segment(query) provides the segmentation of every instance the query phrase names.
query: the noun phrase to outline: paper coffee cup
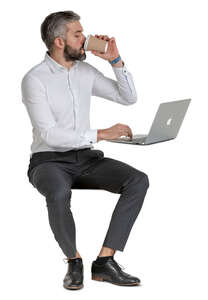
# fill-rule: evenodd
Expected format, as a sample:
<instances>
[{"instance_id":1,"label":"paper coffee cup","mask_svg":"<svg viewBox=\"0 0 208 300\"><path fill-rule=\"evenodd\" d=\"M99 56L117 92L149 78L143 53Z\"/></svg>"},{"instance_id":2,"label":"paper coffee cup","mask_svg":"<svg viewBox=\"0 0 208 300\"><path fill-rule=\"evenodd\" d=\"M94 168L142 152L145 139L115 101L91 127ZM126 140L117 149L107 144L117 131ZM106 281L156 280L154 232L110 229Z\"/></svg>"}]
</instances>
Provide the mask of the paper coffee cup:
<instances>
[{"instance_id":1,"label":"paper coffee cup","mask_svg":"<svg viewBox=\"0 0 208 300\"><path fill-rule=\"evenodd\" d=\"M85 51L91 51L93 50L104 53L107 51L108 43L108 42L97 38L91 35L88 35L84 44L84 47Z\"/></svg>"}]
</instances>

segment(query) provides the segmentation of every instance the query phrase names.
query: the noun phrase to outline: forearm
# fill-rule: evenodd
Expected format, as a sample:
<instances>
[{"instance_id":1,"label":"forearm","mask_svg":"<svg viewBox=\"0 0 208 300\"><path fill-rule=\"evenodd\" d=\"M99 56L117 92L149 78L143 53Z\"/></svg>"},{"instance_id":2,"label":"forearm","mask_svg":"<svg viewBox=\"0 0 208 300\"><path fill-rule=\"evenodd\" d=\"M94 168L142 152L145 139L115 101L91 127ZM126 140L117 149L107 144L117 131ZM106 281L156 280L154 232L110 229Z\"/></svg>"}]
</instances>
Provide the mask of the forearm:
<instances>
[{"instance_id":1,"label":"forearm","mask_svg":"<svg viewBox=\"0 0 208 300\"><path fill-rule=\"evenodd\" d=\"M116 76L118 84L119 92L121 96L125 99L129 99L129 95L130 96L130 100L132 100L132 95L134 99L133 100L135 103L135 98L137 98L136 91L134 85L133 80L131 77L130 73L125 70L124 63L121 58L117 63L113 64L111 64L113 68L113 70ZM116 58L112 59L115 60ZM112 60L108 61L111 62ZM126 78L125 79L125 80L122 79ZM124 74L125 76L122 75ZM130 94L129 92L130 90Z\"/></svg>"},{"instance_id":2,"label":"forearm","mask_svg":"<svg viewBox=\"0 0 208 300\"><path fill-rule=\"evenodd\" d=\"M51 147L65 148L68 147L79 147L90 144L96 143L97 139L97 130L92 130L94 129L82 131L78 130L74 130L67 128L60 127L55 125L55 126L47 130L40 130L40 133L41 137L46 144Z\"/></svg>"}]
</instances>

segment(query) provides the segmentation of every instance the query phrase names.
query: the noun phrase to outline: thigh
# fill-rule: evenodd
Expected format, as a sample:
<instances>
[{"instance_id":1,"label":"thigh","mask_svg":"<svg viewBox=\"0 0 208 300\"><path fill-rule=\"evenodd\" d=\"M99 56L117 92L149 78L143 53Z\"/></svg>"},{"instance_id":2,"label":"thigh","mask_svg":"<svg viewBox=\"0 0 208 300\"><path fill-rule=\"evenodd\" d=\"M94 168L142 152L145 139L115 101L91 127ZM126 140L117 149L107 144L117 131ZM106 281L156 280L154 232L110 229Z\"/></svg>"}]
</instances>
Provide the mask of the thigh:
<instances>
[{"instance_id":1,"label":"thigh","mask_svg":"<svg viewBox=\"0 0 208 300\"><path fill-rule=\"evenodd\" d=\"M33 186L43 195L46 196L50 194L54 194L59 192L68 191L70 190L73 182L73 175L68 172L64 169L63 164L62 167L59 163L49 162L47 163L43 163L36 167L32 171L32 173L30 177L30 181Z\"/></svg>"},{"instance_id":2,"label":"thigh","mask_svg":"<svg viewBox=\"0 0 208 300\"><path fill-rule=\"evenodd\" d=\"M132 178L136 176L142 178L144 175L144 173L129 165L123 162L113 159L105 157L101 160L97 161L93 166L93 168L90 168L82 174L80 176L76 177L73 183L72 188L77 189L101 189L116 193L121 193L123 186Z\"/></svg>"}]
</instances>

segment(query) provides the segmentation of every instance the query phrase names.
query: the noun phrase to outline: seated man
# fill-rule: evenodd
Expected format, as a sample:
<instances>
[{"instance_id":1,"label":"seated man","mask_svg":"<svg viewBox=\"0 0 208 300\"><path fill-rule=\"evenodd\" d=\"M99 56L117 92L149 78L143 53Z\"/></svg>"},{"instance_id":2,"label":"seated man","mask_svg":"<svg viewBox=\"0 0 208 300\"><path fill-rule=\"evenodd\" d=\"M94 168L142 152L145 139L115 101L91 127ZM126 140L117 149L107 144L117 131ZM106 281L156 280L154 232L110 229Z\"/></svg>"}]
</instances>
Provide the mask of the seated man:
<instances>
[{"instance_id":1,"label":"seated man","mask_svg":"<svg viewBox=\"0 0 208 300\"><path fill-rule=\"evenodd\" d=\"M74 221L70 203L72 188L87 189L101 189L116 193L121 194L113 213L109 227L100 252L96 259L92 264L92 280L106 281L119 285L139 285L140 279L124 272L114 258L116 250L123 251L133 225L141 209L149 184L147 175L133 167L117 160L105 157L103 151L94 149L93 144L103 140L108 140L126 136L132 137L131 129L127 125L117 124L107 129L90 129L89 113L91 96L98 96L125 105L132 105L138 100L132 77L121 60L115 39L100 35L96 35L97 38L108 41L108 48L105 53L91 52L95 55L109 62L115 74L117 81L107 78L93 66L85 62L86 56L83 46L86 38L83 34L83 29L79 21L80 17L72 11L66 11L49 14L41 24L41 36L48 49L42 62L34 67L26 73L22 80L22 100L25 105L33 127L33 142L31 146L31 154L28 175L30 183L46 198L49 222L55 238L66 257L68 269L64 279L64 287L68 289L79 289L83 287L83 262L76 246Z\"/></svg>"}]
</instances>

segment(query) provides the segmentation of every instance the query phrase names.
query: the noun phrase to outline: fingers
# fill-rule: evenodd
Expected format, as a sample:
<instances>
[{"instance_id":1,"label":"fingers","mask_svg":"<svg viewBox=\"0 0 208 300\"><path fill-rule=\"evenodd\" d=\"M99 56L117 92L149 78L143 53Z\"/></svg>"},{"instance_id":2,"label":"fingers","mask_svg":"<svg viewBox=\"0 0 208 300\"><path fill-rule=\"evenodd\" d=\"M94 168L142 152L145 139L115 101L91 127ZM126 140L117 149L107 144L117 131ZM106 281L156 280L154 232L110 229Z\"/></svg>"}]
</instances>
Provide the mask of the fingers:
<instances>
[{"instance_id":1,"label":"fingers","mask_svg":"<svg viewBox=\"0 0 208 300\"><path fill-rule=\"evenodd\" d=\"M95 56L102 57L102 54L100 52L93 50L91 50L91 53L95 55Z\"/></svg>"},{"instance_id":2,"label":"fingers","mask_svg":"<svg viewBox=\"0 0 208 300\"><path fill-rule=\"evenodd\" d=\"M130 131L128 135L131 139L133 138L133 134L130 128Z\"/></svg>"},{"instance_id":3,"label":"fingers","mask_svg":"<svg viewBox=\"0 0 208 300\"><path fill-rule=\"evenodd\" d=\"M106 35L97 35L96 33L95 37L106 41L109 41L111 39Z\"/></svg>"},{"instance_id":4,"label":"fingers","mask_svg":"<svg viewBox=\"0 0 208 300\"><path fill-rule=\"evenodd\" d=\"M128 136L132 139L133 136L131 128L127 125L118 123L117 125L119 129L121 134L125 136Z\"/></svg>"},{"instance_id":5,"label":"fingers","mask_svg":"<svg viewBox=\"0 0 208 300\"><path fill-rule=\"evenodd\" d=\"M132 138L132 134L133 135L131 130L129 126L126 125L126 131L127 129L126 134L126 136L130 136L128 137Z\"/></svg>"}]
</instances>

